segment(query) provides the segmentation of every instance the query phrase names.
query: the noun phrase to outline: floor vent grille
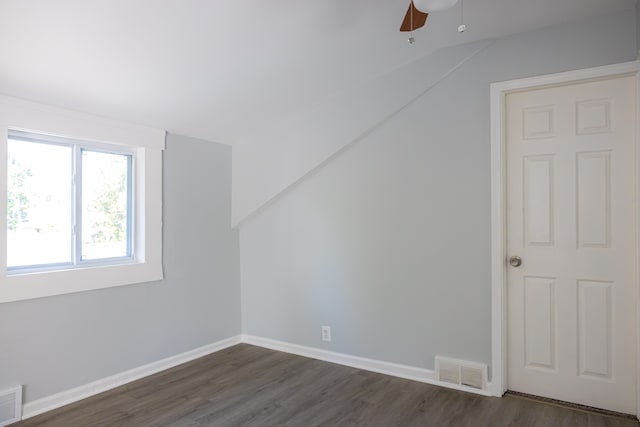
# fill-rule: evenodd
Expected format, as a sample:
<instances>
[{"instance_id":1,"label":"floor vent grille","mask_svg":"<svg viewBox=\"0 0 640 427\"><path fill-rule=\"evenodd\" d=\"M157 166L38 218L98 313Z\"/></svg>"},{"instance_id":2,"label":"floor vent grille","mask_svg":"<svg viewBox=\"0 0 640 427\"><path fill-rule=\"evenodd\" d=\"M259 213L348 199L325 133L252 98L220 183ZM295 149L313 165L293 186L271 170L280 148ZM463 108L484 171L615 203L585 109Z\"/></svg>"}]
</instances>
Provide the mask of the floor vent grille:
<instances>
[{"instance_id":1,"label":"floor vent grille","mask_svg":"<svg viewBox=\"0 0 640 427\"><path fill-rule=\"evenodd\" d=\"M22 414L22 386L0 391L0 427L8 425L21 420Z\"/></svg>"},{"instance_id":2,"label":"floor vent grille","mask_svg":"<svg viewBox=\"0 0 640 427\"><path fill-rule=\"evenodd\" d=\"M437 356L435 357L435 372L437 380L443 382L472 388L482 390L486 390L487 380L487 365L479 363Z\"/></svg>"}]
</instances>

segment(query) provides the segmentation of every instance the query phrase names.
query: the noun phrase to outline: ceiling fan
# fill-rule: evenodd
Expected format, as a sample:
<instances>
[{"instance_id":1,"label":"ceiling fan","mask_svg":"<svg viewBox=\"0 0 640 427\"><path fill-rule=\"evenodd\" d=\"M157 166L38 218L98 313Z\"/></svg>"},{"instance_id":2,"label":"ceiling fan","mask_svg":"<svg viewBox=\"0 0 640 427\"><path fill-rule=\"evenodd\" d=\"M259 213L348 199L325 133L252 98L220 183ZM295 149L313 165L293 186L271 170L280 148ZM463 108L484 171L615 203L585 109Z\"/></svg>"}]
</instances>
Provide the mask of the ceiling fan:
<instances>
[{"instance_id":1,"label":"ceiling fan","mask_svg":"<svg viewBox=\"0 0 640 427\"><path fill-rule=\"evenodd\" d=\"M429 13L447 9L452 7L456 4L458 0L412 0L407 11L400 27L400 31L405 32L411 32L425 25ZM462 23L458 28L458 32L464 32L467 28ZM409 39L410 44L414 42L412 35Z\"/></svg>"}]
</instances>

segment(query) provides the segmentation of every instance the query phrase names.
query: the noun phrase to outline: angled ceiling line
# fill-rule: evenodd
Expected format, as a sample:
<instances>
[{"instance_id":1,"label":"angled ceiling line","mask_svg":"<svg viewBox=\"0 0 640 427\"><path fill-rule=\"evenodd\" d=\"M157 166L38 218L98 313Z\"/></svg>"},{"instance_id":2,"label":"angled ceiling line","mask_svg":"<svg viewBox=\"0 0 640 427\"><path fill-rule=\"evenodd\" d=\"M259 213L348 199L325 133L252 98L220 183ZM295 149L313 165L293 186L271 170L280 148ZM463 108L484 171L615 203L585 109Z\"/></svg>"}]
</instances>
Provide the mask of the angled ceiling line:
<instances>
[{"instance_id":1,"label":"angled ceiling line","mask_svg":"<svg viewBox=\"0 0 640 427\"><path fill-rule=\"evenodd\" d=\"M354 147L360 142L412 105L449 77L469 61L494 44L496 40L492 39L487 41L477 49L454 65L439 78L401 106L379 120L345 144L332 154L311 168L305 173L273 195L238 221L232 224L232 228L241 228L250 221L307 180L318 173L326 166Z\"/></svg>"}]
</instances>

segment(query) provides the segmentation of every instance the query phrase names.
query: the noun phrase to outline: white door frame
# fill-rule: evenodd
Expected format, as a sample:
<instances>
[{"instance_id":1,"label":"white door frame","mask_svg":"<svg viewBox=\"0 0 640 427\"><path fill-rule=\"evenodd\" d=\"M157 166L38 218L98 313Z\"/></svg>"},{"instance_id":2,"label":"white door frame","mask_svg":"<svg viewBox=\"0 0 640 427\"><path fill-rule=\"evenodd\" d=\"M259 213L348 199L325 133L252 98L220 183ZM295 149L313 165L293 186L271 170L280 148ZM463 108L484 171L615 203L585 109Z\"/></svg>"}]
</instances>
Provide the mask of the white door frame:
<instances>
[{"instance_id":1,"label":"white door frame","mask_svg":"<svg viewBox=\"0 0 640 427\"><path fill-rule=\"evenodd\" d=\"M505 102L507 93L531 89L566 85L570 83L629 75L635 75L638 89L637 102L640 98L640 60L624 63L502 82L492 83L490 89L491 117L491 180L492 250L491 254L492 264L492 368L491 393L495 396L502 396L507 389L507 310L506 219L506 143L505 120ZM636 236L636 253L640 255L640 179L640 167L639 126L640 122L638 113L640 105L636 107L636 174L635 178ZM640 385L640 283L636 283L636 318L638 335L637 340L637 385ZM640 262L636 257L636 282L640 276ZM638 415L640 415L640 400L638 400Z\"/></svg>"}]
</instances>

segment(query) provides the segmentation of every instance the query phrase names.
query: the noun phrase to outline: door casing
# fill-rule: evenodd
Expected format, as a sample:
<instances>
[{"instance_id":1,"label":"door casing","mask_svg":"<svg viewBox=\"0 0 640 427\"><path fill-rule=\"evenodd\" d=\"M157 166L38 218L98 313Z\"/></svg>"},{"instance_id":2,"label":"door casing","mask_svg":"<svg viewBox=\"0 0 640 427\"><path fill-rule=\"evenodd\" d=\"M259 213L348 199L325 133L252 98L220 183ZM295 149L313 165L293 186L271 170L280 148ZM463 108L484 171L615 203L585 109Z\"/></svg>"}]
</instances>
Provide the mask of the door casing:
<instances>
[{"instance_id":1,"label":"door casing","mask_svg":"<svg viewBox=\"0 0 640 427\"><path fill-rule=\"evenodd\" d=\"M635 240L636 254L640 254L640 150L638 143L640 139L639 127L640 121L640 60L624 63L528 78L493 83L490 88L491 122L491 226L492 247L491 249L492 275L492 364L491 393L495 396L502 396L507 390L507 264L506 226L507 222L506 209L506 152L505 111L506 97L508 93L539 88L559 86L592 80L601 80L619 76L636 76L636 130L635 134L636 156L634 203L635 209ZM636 257L635 274L635 302L636 313L634 321L640 326L640 257ZM638 327L636 341L636 385L637 415L640 416L640 394L637 389L640 384L640 328Z\"/></svg>"}]
</instances>

